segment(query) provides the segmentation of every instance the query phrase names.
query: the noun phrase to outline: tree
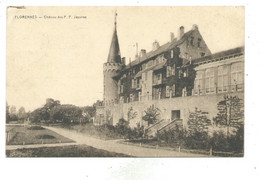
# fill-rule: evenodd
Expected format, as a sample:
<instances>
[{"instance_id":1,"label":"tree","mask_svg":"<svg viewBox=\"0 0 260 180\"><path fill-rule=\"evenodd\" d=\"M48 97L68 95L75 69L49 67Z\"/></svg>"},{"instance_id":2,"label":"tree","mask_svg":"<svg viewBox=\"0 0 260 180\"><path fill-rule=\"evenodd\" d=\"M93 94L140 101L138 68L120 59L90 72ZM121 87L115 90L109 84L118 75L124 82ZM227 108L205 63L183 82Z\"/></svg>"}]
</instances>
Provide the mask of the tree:
<instances>
[{"instance_id":1,"label":"tree","mask_svg":"<svg viewBox=\"0 0 260 180\"><path fill-rule=\"evenodd\" d=\"M129 137L131 136L131 132L132 132L129 125L129 122L125 120L122 118L120 119L119 120L119 121L116 125L115 127L118 134L120 134L122 136Z\"/></svg>"},{"instance_id":2,"label":"tree","mask_svg":"<svg viewBox=\"0 0 260 180\"><path fill-rule=\"evenodd\" d=\"M49 112L44 108L39 108L35 110L30 114L30 118L32 122L37 123L41 121L45 121L49 120L50 116Z\"/></svg>"},{"instance_id":3,"label":"tree","mask_svg":"<svg viewBox=\"0 0 260 180\"><path fill-rule=\"evenodd\" d=\"M153 105L148 108L147 109L145 112L145 114L142 118L143 120L148 122L148 126L151 124L156 123L154 122L158 121L160 113L160 110Z\"/></svg>"},{"instance_id":4,"label":"tree","mask_svg":"<svg viewBox=\"0 0 260 180\"><path fill-rule=\"evenodd\" d=\"M10 120L9 106L7 102L6 103L6 122L7 124Z\"/></svg>"},{"instance_id":5,"label":"tree","mask_svg":"<svg viewBox=\"0 0 260 180\"><path fill-rule=\"evenodd\" d=\"M196 108L195 107L195 112L191 112L189 116L188 123L188 127L190 134L194 134L198 132L201 133L206 132L208 131L208 127L211 125L211 121L207 117L208 112L204 112L199 110Z\"/></svg>"},{"instance_id":6,"label":"tree","mask_svg":"<svg viewBox=\"0 0 260 180\"><path fill-rule=\"evenodd\" d=\"M244 111L243 106L244 108L243 100L241 99L237 96L224 96L224 100L220 101L217 106L218 108L218 112L217 116L213 118L214 123L218 126L226 127L227 129L227 135L229 138L230 132L230 128L232 127L237 129L241 127L243 125L244 117Z\"/></svg>"},{"instance_id":7,"label":"tree","mask_svg":"<svg viewBox=\"0 0 260 180\"><path fill-rule=\"evenodd\" d=\"M82 111L79 107L72 105L60 105L53 107L50 112L50 118L52 122L56 122L57 120L62 122L63 123L67 124L71 123L75 123L80 122L80 118L82 118Z\"/></svg>"},{"instance_id":8,"label":"tree","mask_svg":"<svg viewBox=\"0 0 260 180\"><path fill-rule=\"evenodd\" d=\"M15 106L11 106L10 109L10 114L16 114L16 107Z\"/></svg>"},{"instance_id":9,"label":"tree","mask_svg":"<svg viewBox=\"0 0 260 180\"><path fill-rule=\"evenodd\" d=\"M20 120L24 120L25 119L27 115L26 114L25 108L24 107L20 107L20 109L18 111L18 119Z\"/></svg>"},{"instance_id":10,"label":"tree","mask_svg":"<svg viewBox=\"0 0 260 180\"><path fill-rule=\"evenodd\" d=\"M211 124L211 120L207 117L208 112L204 112L199 110L196 108L195 107L195 112L191 112L188 119L188 130L187 134L185 133L186 134L184 140L185 145L190 148L201 149L203 149L208 148L209 144L209 140L208 129Z\"/></svg>"}]
</instances>

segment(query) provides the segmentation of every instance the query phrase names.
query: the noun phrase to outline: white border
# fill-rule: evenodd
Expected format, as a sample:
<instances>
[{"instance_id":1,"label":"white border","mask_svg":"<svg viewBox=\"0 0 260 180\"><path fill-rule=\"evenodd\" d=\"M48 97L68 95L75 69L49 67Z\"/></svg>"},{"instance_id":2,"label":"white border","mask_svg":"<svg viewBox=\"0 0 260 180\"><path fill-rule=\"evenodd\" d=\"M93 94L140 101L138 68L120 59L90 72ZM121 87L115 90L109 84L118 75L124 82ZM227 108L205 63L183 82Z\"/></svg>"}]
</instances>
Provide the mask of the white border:
<instances>
[{"instance_id":1,"label":"white border","mask_svg":"<svg viewBox=\"0 0 260 180\"><path fill-rule=\"evenodd\" d=\"M197 179L201 180L206 179L257 179L260 177L259 138L259 122L258 111L260 110L256 103L259 98L259 85L260 55L259 36L260 32L259 25L260 10L257 1L247 1L235 0L231 1L225 0L219 0L215 2L194 0L184 1L177 1L163 0L151 2L151 0L122 1L116 0L109 0L85 2L78 0L71 1L67 0L62 1L56 0L47 0L43 1L27 0L4 1L0 0L0 21L0 51L0 80L1 84L0 129L0 179L24 179L28 180L33 179L111 179ZM245 78L246 88L245 99L246 97L245 110L246 133L245 140L245 158L59 158L61 159L53 158L5 158L5 108L6 102L5 98L6 58L6 7L9 6L126 6L132 6L224 6L246 6L246 21L245 70L246 74Z\"/></svg>"}]
</instances>

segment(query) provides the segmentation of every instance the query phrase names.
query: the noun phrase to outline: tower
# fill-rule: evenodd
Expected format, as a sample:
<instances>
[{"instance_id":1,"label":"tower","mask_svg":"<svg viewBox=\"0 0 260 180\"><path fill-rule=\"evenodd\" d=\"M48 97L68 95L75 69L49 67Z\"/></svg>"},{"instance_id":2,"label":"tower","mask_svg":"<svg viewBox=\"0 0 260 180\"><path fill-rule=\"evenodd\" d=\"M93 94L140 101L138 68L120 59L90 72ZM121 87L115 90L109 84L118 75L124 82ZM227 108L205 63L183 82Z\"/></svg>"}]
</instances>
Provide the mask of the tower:
<instances>
[{"instance_id":1,"label":"tower","mask_svg":"<svg viewBox=\"0 0 260 180\"><path fill-rule=\"evenodd\" d=\"M114 30L110 47L108 58L106 63L104 63L103 68L104 82L103 80L104 92L103 97L105 105L113 102L117 99L118 95L118 86L117 81L116 81L112 78L117 75L120 71L122 67L123 63L122 65L120 50L118 41L117 30L117 24L116 19L117 13L115 13L115 17Z\"/></svg>"}]
</instances>

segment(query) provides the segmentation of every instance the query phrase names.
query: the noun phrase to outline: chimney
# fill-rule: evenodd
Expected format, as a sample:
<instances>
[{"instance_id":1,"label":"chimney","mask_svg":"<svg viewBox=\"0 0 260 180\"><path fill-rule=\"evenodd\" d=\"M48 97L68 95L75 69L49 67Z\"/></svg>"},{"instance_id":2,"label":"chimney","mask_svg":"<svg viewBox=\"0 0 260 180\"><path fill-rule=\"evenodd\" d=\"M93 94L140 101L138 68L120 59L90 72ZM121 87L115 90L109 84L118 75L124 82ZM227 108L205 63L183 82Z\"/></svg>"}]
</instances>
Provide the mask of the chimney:
<instances>
[{"instance_id":1,"label":"chimney","mask_svg":"<svg viewBox=\"0 0 260 180\"><path fill-rule=\"evenodd\" d=\"M125 65L126 64L125 57L122 57L122 64Z\"/></svg>"},{"instance_id":2,"label":"chimney","mask_svg":"<svg viewBox=\"0 0 260 180\"><path fill-rule=\"evenodd\" d=\"M174 33L172 32L170 32L170 42L173 42L174 40Z\"/></svg>"},{"instance_id":3,"label":"chimney","mask_svg":"<svg viewBox=\"0 0 260 180\"><path fill-rule=\"evenodd\" d=\"M152 50L154 51L158 49L159 47L159 42L158 41L154 41L153 44L153 46Z\"/></svg>"},{"instance_id":4,"label":"chimney","mask_svg":"<svg viewBox=\"0 0 260 180\"><path fill-rule=\"evenodd\" d=\"M193 24L192 29L193 30L198 30L198 25L197 24Z\"/></svg>"},{"instance_id":5,"label":"chimney","mask_svg":"<svg viewBox=\"0 0 260 180\"><path fill-rule=\"evenodd\" d=\"M178 41L180 39L181 39L184 34L184 27L182 25L179 29Z\"/></svg>"},{"instance_id":6,"label":"chimney","mask_svg":"<svg viewBox=\"0 0 260 180\"><path fill-rule=\"evenodd\" d=\"M146 50L145 49L141 49L140 56L142 58L146 56Z\"/></svg>"}]
</instances>

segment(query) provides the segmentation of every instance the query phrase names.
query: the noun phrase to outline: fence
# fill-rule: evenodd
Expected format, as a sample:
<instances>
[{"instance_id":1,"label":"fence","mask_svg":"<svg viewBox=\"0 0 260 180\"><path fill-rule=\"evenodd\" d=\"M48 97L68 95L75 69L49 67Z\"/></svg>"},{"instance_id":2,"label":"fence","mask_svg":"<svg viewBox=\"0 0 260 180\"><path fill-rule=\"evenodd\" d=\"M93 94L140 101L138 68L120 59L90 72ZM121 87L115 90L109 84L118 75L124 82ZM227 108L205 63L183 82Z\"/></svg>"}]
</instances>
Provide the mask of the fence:
<instances>
[{"instance_id":1,"label":"fence","mask_svg":"<svg viewBox=\"0 0 260 180\"><path fill-rule=\"evenodd\" d=\"M127 141L119 141L119 143L129 145L137 146L146 148L157 149L167 150L179 152L183 152L197 154L201 154L210 156L225 157L243 157L243 153L231 152L214 151L211 147L209 150L193 149L186 149L179 147L181 146L175 147L167 147L156 145L150 145L143 143L134 143Z\"/></svg>"}]
</instances>

